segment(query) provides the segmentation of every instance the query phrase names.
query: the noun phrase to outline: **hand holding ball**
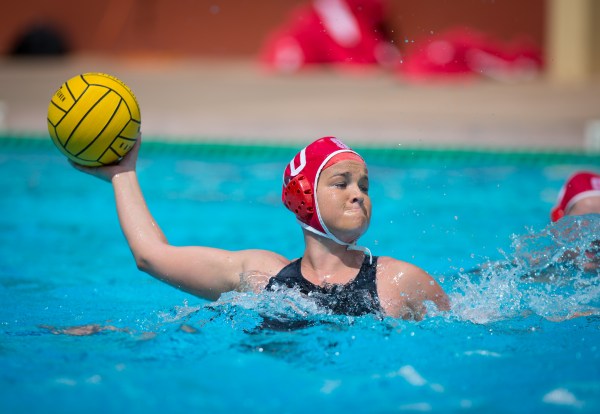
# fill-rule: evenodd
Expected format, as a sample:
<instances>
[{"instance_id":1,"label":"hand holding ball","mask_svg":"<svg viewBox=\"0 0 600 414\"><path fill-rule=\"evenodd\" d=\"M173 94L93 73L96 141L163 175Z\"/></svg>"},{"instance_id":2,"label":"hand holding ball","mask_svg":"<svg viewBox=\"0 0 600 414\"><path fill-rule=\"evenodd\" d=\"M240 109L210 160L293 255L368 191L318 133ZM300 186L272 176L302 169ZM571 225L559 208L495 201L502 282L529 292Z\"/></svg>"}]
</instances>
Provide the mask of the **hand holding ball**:
<instances>
[{"instance_id":1,"label":"hand holding ball","mask_svg":"<svg viewBox=\"0 0 600 414\"><path fill-rule=\"evenodd\" d=\"M140 109L135 97L129 88L117 78L103 73L86 73L72 78L63 84L52 97L48 110L48 130L53 141L60 151L75 163L86 166L99 166L117 163L134 145L140 130L141 122Z\"/></svg>"}]
</instances>

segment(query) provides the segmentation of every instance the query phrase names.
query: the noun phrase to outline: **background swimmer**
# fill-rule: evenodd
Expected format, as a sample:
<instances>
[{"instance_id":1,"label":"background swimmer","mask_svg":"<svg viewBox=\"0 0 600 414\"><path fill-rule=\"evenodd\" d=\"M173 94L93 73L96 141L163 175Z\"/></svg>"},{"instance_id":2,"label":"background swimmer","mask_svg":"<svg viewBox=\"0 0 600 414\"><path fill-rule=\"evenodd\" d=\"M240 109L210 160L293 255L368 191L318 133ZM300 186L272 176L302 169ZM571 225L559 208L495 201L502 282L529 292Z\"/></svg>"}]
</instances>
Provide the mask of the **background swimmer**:
<instances>
[{"instance_id":1,"label":"background swimmer","mask_svg":"<svg viewBox=\"0 0 600 414\"><path fill-rule=\"evenodd\" d=\"M579 171L571 176L560 190L556 206L551 210L551 219L555 222L566 216L579 216L589 214L600 214L600 174L588 171ZM600 239L592 242L589 248L584 253L586 257L585 270L590 271L600 268ZM580 254L580 252L568 251L563 256L563 260L575 260Z\"/></svg>"},{"instance_id":2,"label":"background swimmer","mask_svg":"<svg viewBox=\"0 0 600 414\"><path fill-rule=\"evenodd\" d=\"M600 174L586 171L581 171L574 174L566 181L559 194L557 204L551 211L551 217L552 221L557 221L566 215L582 215L596 213L600 213Z\"/></svg>"}]
</instances>

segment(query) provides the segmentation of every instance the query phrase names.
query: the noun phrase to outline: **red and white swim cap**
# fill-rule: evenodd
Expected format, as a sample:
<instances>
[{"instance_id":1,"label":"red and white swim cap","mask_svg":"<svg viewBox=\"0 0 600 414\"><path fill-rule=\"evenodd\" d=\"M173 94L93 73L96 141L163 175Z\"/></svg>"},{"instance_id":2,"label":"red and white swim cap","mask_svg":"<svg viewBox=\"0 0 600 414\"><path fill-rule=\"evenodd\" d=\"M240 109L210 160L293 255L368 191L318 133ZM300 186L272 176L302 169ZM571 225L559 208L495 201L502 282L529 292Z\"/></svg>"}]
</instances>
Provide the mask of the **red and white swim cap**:
<instances>
[{"instance_id":1,"label":"red and white swim cap","mask_svg":"<svg viewBox=\"0 0 600 414\"><path fill-rule=\"evenodd\" d=\"M282 199L285 206L295 214L301 226L312 232L328 238L342 245L352 245L353 243L343 242L335 237L327 228L320 215L316 195L317 186L320 173L326 168L338 162L350 159L357 160L364 163L363 158L340 140L334 137L324 137L315 141L296 154L285 169L283 178Z\"/></svg>"},{"instance_id":2,"label":"red and white swim cap","mask_svg":"<svg viewBox=\"0 0 600 414\"><path fill-rule=\"evenodd\" d=\"M556 221L560 219L569 212L575 203L585 198L593 196L600 196L600 175L592 172L582 171L576 173L570 177L562 188L558 196L557 205L551 210L551 217L552 221Z\"/></svg>"}]
</instances>

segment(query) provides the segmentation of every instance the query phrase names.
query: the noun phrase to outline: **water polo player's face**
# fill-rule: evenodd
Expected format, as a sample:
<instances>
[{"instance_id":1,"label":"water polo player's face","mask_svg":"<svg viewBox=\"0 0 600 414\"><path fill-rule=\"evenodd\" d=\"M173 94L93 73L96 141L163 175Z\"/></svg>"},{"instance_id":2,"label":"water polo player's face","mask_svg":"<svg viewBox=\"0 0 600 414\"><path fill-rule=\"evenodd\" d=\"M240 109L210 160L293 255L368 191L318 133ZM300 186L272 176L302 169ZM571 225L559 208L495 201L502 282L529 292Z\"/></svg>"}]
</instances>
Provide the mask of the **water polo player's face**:
<instances>
[{"instance_id":1,"label":"water polo player's face","mask_svg":"<svg viewBox=\"0 0 600 414\"><path fill-rule=\"evenodd\" d=\"M317 198L321 217L330 231L343 242L354 242L366 231L369 225L371 214L371 201L368 193L369 189L369 181L367 167L363 162L352 160L345 160L332 165L321 172L317 187Z\"/></svg>"},{"instance_id":2,"label":"water polo player's face","mask_svg":"<svg viewBox=\"0 0 600 414\"><path fill-rule=\"evenodd\" d=\"M572 208L568 211L567 215L583 215L587 214L600 213L600 196L590 196L592 197L587 197L576 202Z\"/></svg>"}]
</instances>

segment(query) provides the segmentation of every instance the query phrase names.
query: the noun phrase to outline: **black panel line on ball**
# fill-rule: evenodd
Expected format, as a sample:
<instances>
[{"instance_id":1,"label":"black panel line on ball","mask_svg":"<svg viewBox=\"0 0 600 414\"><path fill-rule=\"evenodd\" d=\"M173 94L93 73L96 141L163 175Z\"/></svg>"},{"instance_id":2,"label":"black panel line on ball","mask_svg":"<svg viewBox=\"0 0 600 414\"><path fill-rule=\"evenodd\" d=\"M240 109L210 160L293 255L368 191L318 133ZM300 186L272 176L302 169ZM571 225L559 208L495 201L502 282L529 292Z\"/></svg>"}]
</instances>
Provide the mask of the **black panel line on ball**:
<instances>
[{"instance_id":1,"label":"black panel line on ball","mask_svg":"<svg viewBox=\"0 0 600 414\"><path fill-rule=\"evenodd\" d=\"M129 123L128 121L119 132L117 135L117 137L112 141L111 145L119 138L135 141L136 138L131 139L133 138L122 137L121 135L126 128L128 127ZM123 100L122 101L127 107L127 103ZM132 121L131 117L130 120L131 121Z\"/></svg>"},{"instance_id":2,"label":"black panel line on ball","mask_svg":"<svg viewBox=\"0 0 600 414\"><path fill-rule=\"evenodd\" d=\"M65 110L61 108L52 100L51 99L51 104L61 111L66 114L68 111Z\"/></svg>"},{"instance_id":3,"label":"black panel line on ball","mask_svg":"<svg viewBox=\"0 0 600 414\"><path fill-rule=\"evenodd\" d=\"M60 139L58 139L58 135L56 128L57 127L53 125L52 127L54 131L54 136L57 137L58 144L59 142L60 144L61 145L63 144L61 143L60 142ZM49 120L47 121L52 125ZM64 146L63 147L64 149Z\"/></svg>"},{"instance_id":4,"label":"black panel line on ball","mask_svg":"<svg viewBox=\"0 0 600 414\"><path fill-rule=\"evenodd\" d=\"M68 111L65 110L61 108L61 107L54 103L54 99L51 99L50 102L50 104L54 105L57 109L63 113L63 117L62 115L56 124L56 125L60 124L60 122L65 116ZM48 121L50 120L49 118ZM54 125L53 123L52 125Z\"/></svg>"},{"instance_id":5,"label":"black panel line on ball","mask_svg":"<svg viewBox=\"0 0 600 414\"><path fill-rule=\"evenodd\" d=\"M65 84L65 86L68 92L71 96L74 102L77 102L77 100L74 95L69 86L68 81ZM86 88L87 90L87 87ZM84 91L85 93L85 90Z\"/></svg>"},{"instance_id":6,"label":"black panel line on ball","mask_svg":"<svg viewBox=\"0 0 600 414\"><path fill-rule=\"evenodd\" d=\"M103 165L108 165L106 164L105 164L100 161L99 160L109 151L111 151L119 158L122 156L116 152L112 147L112 142L113 144L116 139L111 142L111 143L100 155L96 161L100 162Z\"/></svg>"},{"instance_id":7,"label":"black panel line on ball","mask_svg":"<svg viewBox=\"0 0 600 414\"><path fill-rule=\"evenodd\" d=\"M55 127L61 122L65 115L66 115L67 111L64 110L57 105L55 104L53 100L51 100L51 104L62 112L63 112L63 116L60 118L56 124L53 124L50 119L51 118L48 118L48 122L53 126Z\"/></svg>"},{"instance_id":8,"label":"black panel line on ball","mask_svg":"<svg viewBox=\"0 0 600 414\"><path fill-rule=\"evenodd\" d=\"M75 127L72 131L65 143L64 145L66 149L67 144L68 146L69 141L80 125L90 112L110 93L110 89L108 89L103 96L94 103L94 104L79 121Z\"/></svg>"},{"instance_id":9,"label":"black panel line on ball","mask_svg":"<svg viewBox=\"0 0 600 414\"><path fill-rule=\"evenodd\" d=\"M131 120L132 119L133 121L133 115L129 106L127 102L124 102L129 114ZM134 99L135 101L135 98Z\"/></svg>"},{"instance_id":10,"label":"black panel line on ball","mask_svg":"<svg viewBox=\"0 0 600 414\"><path fill-rule=\"evenodd\" d=\"M112 151L119 159L121 156L119 154L110 147L108 147L100 156L96 161L100 163L100 164L104 166L104 165L108 165L108 164L101 162L100 159L107 153L105 152Z\"/></svg>"},{"instance_id":11,"label":"black panel line on ball","mask_svg":"<svg viewBox=\"0 0 600 414\"><path fill-rule=\"evenodd\" d=\"M71 90L69 86L68 82L65 83L66 87L74 102L77 102L81 96L83 96L89 87L89 83L83 78L83 75L79 75L82 80L87 85L85 88L82 92L79 98L75 98L75 96L73 92Z\"/></svg>"},{"instance_id":12,"label":"black panel line on ball","mask_svg":"<svg viewBox=\"0 0 600 414\"><path fill-rule=\"evenodd\" d=\"M129 122L126 123L124 127L120 130L118 134L108 146L105 151L101 154L99 158L102 158L106 152L110 150L111 151L116 155L121 158L121 155L115 151L112 147L115 142L119 139L121 139L131 141L135 141L137 137L132 139L133 138L122 137L121 135L123 132L127 127L129 123ZM120 103L123 103L127 108L127 104L123 98L122 97ZM131 117L130 120L131 122Z\"/></svg>"},{"instance_id":13,"label":"black panel line on ball","mask_svg":"<svg viewBox=\"0 0 600 414\"><path fill-rule=\"evenodd\" d=\"M113 112L109 119L101 130L94 139L89 142L79 153L75 154L75 156L79 156L81 154L91 146L102 134L106 129L109 124L111 123L119 109L123 101L122 97L117 106ZM105 151L101 154L103 155L106 151Z\"/></svg>"},{"instance_id":14,"label":"black panel line on ball","mask_svg":"<svg viewBox=\"0 0 600 414\"><path fill-rule=\"evenodd\" d=\"M141 121L136 121L133 117L133 115L131 109L123 96L115 90L113 90L123 101L124 104L127 109L131 120L141 123ZM91 86L101 86L106 87L106 85L93 83L94 84L88 84ZM126 90L129 88L125 88ZM125 86L127 85L122 85ZM135 101L135 96L134 99Z\"/></svg>"},{"instance_id":15,"label":"black panel line on ball","mask_svg":"<svg viewBox=\"0 0 600 414\"><path fill-rule=\"evenodd\" d=\"M129 105L123 96L115 90L113 90L122 100L123 98L123 102L129 113L130 119L138 123L141 123L141 119L140 121L134 119L133 116L131 109ZM137 101L134 95L133 94L126 85L121 83L130 94L137 105ZM101 86L106 87L106 85L93 83L88 83L88 85L93 86Z\"/></svg>"}]
</instances>

